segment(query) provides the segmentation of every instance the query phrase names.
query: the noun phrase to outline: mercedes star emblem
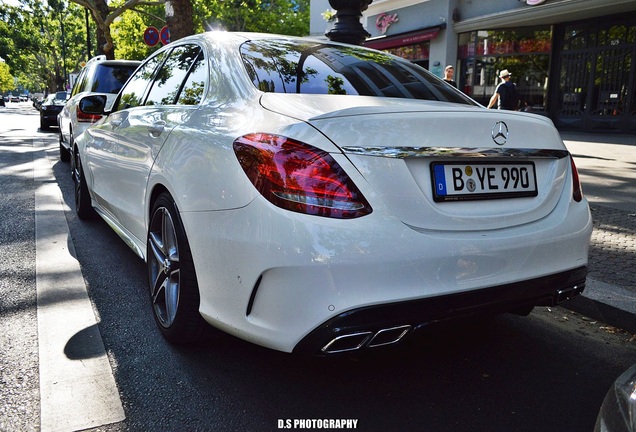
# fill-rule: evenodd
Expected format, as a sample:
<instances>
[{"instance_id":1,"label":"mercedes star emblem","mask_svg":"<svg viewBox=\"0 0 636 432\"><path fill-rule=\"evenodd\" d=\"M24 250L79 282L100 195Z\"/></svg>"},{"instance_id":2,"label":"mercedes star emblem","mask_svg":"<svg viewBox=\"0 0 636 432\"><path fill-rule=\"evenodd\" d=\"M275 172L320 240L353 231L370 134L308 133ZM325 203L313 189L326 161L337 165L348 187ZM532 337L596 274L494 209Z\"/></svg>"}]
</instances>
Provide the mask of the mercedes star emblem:
<instances>
[{"instance_id":1,"label":"mercedes star emblem","mask_svg":"<svg viewBox=\"0 0 636 432\"><path fill-rule=\"evenodd\" d=\"M501 146L505 144L509 136L509 131L507 126L505 122L499 121L493 126L492 131L492 136L493 140L496 144Z\"/></svg>"}]
</instances>

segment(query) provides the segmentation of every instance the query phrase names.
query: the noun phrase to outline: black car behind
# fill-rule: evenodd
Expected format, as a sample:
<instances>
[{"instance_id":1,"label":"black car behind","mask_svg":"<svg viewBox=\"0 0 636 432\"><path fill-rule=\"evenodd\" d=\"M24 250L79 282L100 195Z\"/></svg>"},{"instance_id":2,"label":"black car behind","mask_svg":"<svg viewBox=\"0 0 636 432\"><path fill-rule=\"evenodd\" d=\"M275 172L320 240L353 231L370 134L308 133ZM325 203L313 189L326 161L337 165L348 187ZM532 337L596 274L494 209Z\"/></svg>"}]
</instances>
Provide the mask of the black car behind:
<instances>
[{"instance_id":1,"label":"black car behind","mask_svg":"<svg viewBox=\"0 0 636 432\"><path fill-rule=\"evenodd\" d=\"M65 91L61 91L48 95L40 107L40 130L48 130L53 126L58 127L57 116L62 111L67 99L67 94Z\"/></svg>"}]
</instances>

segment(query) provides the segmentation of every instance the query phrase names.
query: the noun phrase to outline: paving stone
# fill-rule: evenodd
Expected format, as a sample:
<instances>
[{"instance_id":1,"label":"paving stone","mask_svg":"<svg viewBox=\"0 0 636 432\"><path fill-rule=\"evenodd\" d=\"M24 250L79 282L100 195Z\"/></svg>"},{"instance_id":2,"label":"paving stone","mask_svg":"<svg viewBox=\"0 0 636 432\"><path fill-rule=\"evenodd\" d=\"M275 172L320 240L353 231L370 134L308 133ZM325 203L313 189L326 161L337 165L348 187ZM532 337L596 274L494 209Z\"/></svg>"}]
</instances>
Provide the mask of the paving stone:
<instances>
[{"instance_id":1,"label":"paving stone","mask_svg":"<svg viewBox=\"0 0 636 432\"><path fill-rule=\"evenodd\" d=\"M589 256L589 277L611 284L632 290L636 297L636 214L621 210L594 204L590 205L594 228L591 240Z\"/></svg>"}]
</instances>

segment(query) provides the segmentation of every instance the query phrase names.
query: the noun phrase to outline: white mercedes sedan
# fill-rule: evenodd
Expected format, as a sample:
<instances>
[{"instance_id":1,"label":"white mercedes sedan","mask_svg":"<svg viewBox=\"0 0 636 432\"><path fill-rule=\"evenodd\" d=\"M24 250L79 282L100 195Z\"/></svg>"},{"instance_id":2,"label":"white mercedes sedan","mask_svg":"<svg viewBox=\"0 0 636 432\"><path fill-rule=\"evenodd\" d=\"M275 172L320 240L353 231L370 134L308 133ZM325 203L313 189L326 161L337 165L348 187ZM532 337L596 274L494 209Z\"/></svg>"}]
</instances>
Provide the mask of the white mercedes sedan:
<instances>
[{"instance_id":1,"label":"white mercedes sedan","mask_svg":"<svg viewBox=\"0 0 636 432\"><path fill-rule=\"evenodd\" d=\"M208 325L260 345L281 351L326 355L394 344L429 324L506 312L528 314L536 305L555 305L582 292L585 286L592 221L573 160L549 118L531 114L486 109L419 66L389 54L360 47L278 35L210 32L174 41L148 58L128 80L106 113L104 95L86 96L79 104L85 114L107 114L78 138L71 152L77 213L83 219L98 213L147 264L151 307L159 330L173 344L198 340Z\"/></svg>"}]
</instances>

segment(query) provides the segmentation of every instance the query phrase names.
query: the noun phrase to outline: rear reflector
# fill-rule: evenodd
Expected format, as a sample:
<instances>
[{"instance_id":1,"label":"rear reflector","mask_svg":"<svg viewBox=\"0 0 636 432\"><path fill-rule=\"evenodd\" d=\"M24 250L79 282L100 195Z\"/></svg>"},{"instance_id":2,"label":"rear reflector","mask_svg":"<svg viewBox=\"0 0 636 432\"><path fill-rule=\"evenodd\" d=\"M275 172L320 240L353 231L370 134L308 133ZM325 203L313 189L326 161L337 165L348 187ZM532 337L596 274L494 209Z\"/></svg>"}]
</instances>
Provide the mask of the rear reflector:
<instances>
[{"instance_id":1,"label":"rear reflector","mask_svg":"<svg viewBox=\"0 0 636 432\"><path fill-rule=\"evenodd\" d=\"M576 202L580 202L583 198L583 193L582 188L579 177L578 172L573 159L571 155L570 156L571 166L572 170L573 188L573 198Z\"/></svg>"}]
</instances>

